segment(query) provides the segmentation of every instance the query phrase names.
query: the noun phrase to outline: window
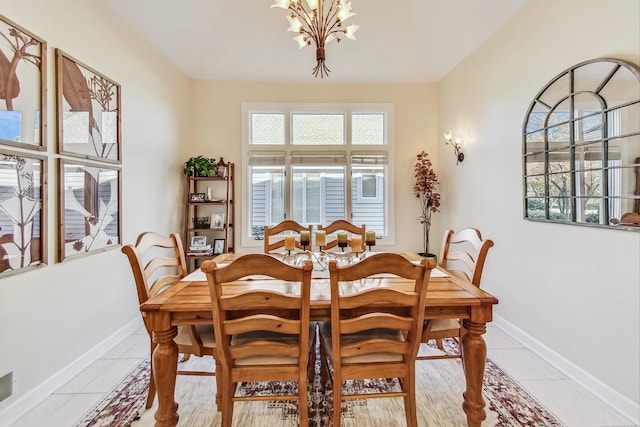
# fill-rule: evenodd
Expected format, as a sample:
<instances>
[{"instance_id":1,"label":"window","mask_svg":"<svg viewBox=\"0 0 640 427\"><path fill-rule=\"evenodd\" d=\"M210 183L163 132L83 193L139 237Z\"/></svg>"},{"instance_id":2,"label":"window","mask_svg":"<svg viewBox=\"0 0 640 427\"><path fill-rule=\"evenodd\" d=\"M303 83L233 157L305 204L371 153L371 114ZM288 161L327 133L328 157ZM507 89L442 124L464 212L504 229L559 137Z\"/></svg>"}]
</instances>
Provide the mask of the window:
<instances>
[{"instance_id":1,"label":"window","mask_svg":"<svg viewBox=\"0 0 640 427\"><path fill-rule=\"evenodd\" d=\"M626 213L640 213L640 100L638 96L640 85L640 73L634 65L618 60L606 59L589 61L575 65L554 78L534 99L525 120L523 135L524 157L524 210L526 219L595 225L614 225Z\"/></svg>"},{"instance_id":2,"label":"window","mask_svg":"<svg viewBox=\"0 0 640 427\"><path fill-rule=\"evenodd\" d=\"M249 178L243 188L243 197L246 215L243 215L242 233L244 246L258 246L265 225L274 225L285 219L292 219L302 224L327 225L336 219L347 219L357 225L364 224L382 238L381 244L393 244L392 227L393 201L389 190L392 186L391 156L392 150L391 136L393 106L386 104L367 105L283 104L255 104L243 103L243 111L245 160L242 164L243 175Z\"/></svg>"}]
</instances>

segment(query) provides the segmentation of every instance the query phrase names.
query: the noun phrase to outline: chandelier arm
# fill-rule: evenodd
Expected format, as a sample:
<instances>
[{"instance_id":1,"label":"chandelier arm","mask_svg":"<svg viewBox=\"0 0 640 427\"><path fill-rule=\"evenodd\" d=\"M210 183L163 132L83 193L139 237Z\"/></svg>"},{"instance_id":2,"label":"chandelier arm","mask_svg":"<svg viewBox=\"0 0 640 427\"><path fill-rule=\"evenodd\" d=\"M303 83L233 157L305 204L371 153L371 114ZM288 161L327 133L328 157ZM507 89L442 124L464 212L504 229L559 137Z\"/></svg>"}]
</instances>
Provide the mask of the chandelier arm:
<instances>
[{"instance_id":1,"label":"chandelier arm","mask_svg":"<svg viewBox=\"0 0 640 427\"><path fill-rule=\"evenodd\" d=\"M329 28L326 34L327 36L331 34L340 33L344 33L344 30L340 22L336 22Z\"/></svg>"},{"instance_id":2,"label":"chandelier arm","mask_svg":"<svg viewBox=\"0 0 640 427\"><path fill-rule=\"evenodd\" d=\"M323 39L325 40L331 34L333 29L336 25L341 26L341 21L337 17L338 10L337 5L337 0L332 0L332 2L326 20L323 24Z\"/></svg>"},{"instance_id":3,"label":"chandelier arm","mask_svg":"<svg viewBox=\"0 0 640 427\"><path fill-rule=\"evenodd\" d=\"M303 20L301 21L307 25L307 26L311 26L311 18L307 12L303 7L291 5L290 10L299 18Z\"/></svg>"},{"instance_id":4,"label":"chandelier arm","mask_svg":"<svg viewBox=\"0 0 640 427\"><path fill-rule=\"evenodd\" d=\"M297 17L301 18L304 24L300 31L310 36L317 44L318 42L318 36L316 31L314 31L316 26L313 25L313 19L301 5L297 6L291 5L290 8L297 16Z\"/></svg>"},{"instance_id":5,"label":"chandelier arm","mask_svg":"<svg viewBox=\"0 0 640 427\"><path fill-rule=\"evenodd\" d=\"M318 40L320 41L324 40L324 33L323 29L324 25L324 1L320 0L318 6L316 10L316 27L318 34Z\"/></svg>"}]
</instances>

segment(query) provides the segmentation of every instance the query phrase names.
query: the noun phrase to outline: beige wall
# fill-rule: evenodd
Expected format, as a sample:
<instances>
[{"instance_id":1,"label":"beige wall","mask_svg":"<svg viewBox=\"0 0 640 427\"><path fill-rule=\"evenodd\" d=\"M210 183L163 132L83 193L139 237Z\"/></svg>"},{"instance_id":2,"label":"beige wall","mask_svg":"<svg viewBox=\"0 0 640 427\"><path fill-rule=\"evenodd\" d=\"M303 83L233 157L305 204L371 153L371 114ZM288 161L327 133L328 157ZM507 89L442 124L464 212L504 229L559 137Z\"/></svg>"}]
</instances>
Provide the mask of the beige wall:
<instances>
[{"instance_id":1,"label":"beige wall","mask_svg":"<svg viewBox=\"0 0 640 427\"><path fill-rule=\"evenodd\" d=\"M48 103L49 203L49 265L40 269L0 279L0 374L14 371L14 395L0 403L0 412L25 394L57 373L139 315L133 281L125 256L117 249L55 264L57 202L55 150L55 117L54 48L59 48L110 77L122 85L123 167L123 243L133 242L137 234L147 229L166 233L177 228L181 215L178 208L183 190L180 164L184 161L180 146L189 142L189 117L191 82L158 54L118 17L99 1L69 0L3 0L0 13L46 40L48 44Z\"/></svg>"},{"instance_id":2,"label":"beige wall","mask_svg":"<svg viewBox=\"0 0 640 427\"><path fill-rule=\"evenodd\" d=\"M440 134L450 128L464 136L466 160L455 167L451 147L439 145L445 208L444 215L452 227L476 226L497 243L488 256L483 286L500 298L496 313L524 332L606 384L629 400L628 408L638 407L640 356L640 233L523 221L522 205L522 123L532 99L549 80L572 65L592 58L614 57L640 64L640 3L636 0L618 0L606 2L598 0L538 0L530 2L500 31L441 81L438 108Z\"/></svg>"},{"instance_id":3,"label":"beige wall","mask_svg":"<svg viewBox=\"0 0 640 427\"><path fill-rule=\"evenodd\" d=\"M419 209L417 200L413 195L413 168L416 154L423 149L430 153L437 168L437 137L436 86L432 84L377 84L373 85L357 84L331 84L325 82L310 84L210 81L197 81L194 86L195 97L194 108L194 144L191 155L202 154L235 162L238 176L236 191L237 204L236 219L237 224L243 207L240 201L242 180L241 167L243 160L241 102L334 103L394 103L395 129L394 137L395 145L395 229L396 247L419 251L422 243L420 236L421 229L418 221ZM434 249L438 247L441 233L439 226L440 219L436 217L432 236L436 236ZM261 248L239 248L239 251L255 251ZM235 245L240 246L239 235Z\"/></svg>"}]
</instances>

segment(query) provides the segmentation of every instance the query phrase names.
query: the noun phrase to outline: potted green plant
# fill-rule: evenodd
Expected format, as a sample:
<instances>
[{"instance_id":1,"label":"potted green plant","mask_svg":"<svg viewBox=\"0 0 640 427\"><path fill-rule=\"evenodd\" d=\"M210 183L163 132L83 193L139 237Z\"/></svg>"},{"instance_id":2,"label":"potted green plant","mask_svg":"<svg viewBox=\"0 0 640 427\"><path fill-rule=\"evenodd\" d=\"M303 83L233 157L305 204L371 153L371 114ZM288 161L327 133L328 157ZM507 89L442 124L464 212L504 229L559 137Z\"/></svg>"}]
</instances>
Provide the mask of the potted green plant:
<instances>
[{"instance_id":1,"label":"potted green plant","mask_svg":"<svg viewBox=\"0 0 640 427\"><path fill-rule=\"evenodd\" d=\"M217 172L217 164L215 158L210 158L202 156L195 156L186 161L184 165L184 171L185 175L189 176L200 177L205 177L216 176Z\"/></svg>"},{"instance_id":2,"label":"potted green plant","mask_svg":"<svg viewBox=\"0 0 640 427\"><path fill-rule=\"evenodd\" d=\"M437 212L440 205L440 195L437 189L438 182L436 174L426 152L424 151L417 154L417 161L414 168L415 181L413 190L415 195L419 198L421 213L418 219L423 226L423 251L420 255L427 256L434 256L429 253L429 235L431 223L431 217L432 213Z\"/></svg>"}]
</instances>

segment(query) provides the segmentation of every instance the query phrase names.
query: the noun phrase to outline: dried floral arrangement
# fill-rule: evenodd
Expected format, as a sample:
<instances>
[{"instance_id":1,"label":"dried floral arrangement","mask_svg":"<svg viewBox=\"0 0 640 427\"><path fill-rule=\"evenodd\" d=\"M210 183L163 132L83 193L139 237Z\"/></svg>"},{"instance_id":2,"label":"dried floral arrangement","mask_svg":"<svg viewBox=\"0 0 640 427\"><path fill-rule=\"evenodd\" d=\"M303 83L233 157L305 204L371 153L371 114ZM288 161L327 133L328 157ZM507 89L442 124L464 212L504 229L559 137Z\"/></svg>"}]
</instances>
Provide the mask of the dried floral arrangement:
<instances>
[{"instance_id":1,"label":"dried floral arrangement","mask_svg":"<svg viewBox=\"0 0 640 427\"><path fill-rule=\"evenodd\" d=\"M426 152L422 151L416 155L417 160L414 169L414 173L415 181L413 190L420 203L421 214L418 218L423 227L423 254L429 254L429 234L431 223L431 214L439 211L440 201L440 194L437 189L439 183L431 162Z\"/></svg>"}]
</instances>

